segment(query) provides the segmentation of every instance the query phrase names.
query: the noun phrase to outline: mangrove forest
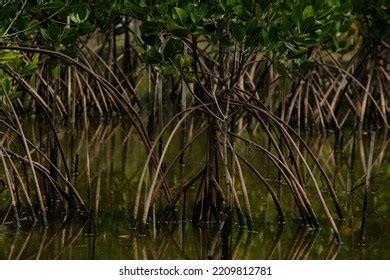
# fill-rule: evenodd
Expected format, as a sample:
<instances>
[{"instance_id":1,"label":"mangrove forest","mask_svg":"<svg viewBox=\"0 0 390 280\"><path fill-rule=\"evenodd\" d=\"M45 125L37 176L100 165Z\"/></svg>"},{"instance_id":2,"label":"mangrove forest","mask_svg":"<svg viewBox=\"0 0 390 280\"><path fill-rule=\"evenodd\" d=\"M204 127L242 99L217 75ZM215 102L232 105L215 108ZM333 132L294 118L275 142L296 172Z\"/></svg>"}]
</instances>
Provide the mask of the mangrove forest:
<instances>
[{"instance_id":1,"label":"mangrove forest","mask_svg":"<svg viewBox=\"0 0 390 280\"><path fill-rule=\"evenodd\" d=\"M390 191L386 189L390 181L390 152L388 132L390 119L390 4L388 0L60 0L0 0L0 259L390 259Z\"/></svg>"}]
</instances>

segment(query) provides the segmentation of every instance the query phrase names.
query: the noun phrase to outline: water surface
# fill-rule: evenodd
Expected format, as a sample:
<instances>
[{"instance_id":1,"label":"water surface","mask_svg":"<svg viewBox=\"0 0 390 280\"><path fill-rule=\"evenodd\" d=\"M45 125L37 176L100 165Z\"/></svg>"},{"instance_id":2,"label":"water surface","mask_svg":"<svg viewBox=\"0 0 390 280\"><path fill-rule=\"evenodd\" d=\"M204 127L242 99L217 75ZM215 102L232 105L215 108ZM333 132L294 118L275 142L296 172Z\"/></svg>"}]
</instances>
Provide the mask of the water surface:
<instances>
[{"instance_id":1,"label":"water surface","mask_svg":"<svg viewBox=\"0 0 390 280\"><path fill-rule=\"evenodd\" d=\"M88 131L82 127L75 129L69 127L58 130L66 155L74 174L74 183L89 205L94 205L98 197L98 215L88 220L78 214L73 215L59 211L50 215L50 227L44 229L40 224L32 225L30 221L24 220L20 229L16 230L8 219L0 227L0 259L219 259L223 258L242 259L390 259L390 237L389 233L390 209L390 192L387 188L390 180L390 162L387 136L376 133L373 169L371 184L373 191L368 217L367 241L365 245L359 244L365 176L370 138L370 133L356 134L354 147L353 132L345 131L341 141L335 141L341 138L332 134L307 137L307 141L335 185L337 193L346 215L346 220L338 221L344 244L337 243L322 212L316 195L310 184L307 189L322 226L321 231L300 227L297 210L286 186L278 180L278 174L269 163L250 147L238 144L238 149L262 171L279 194L286 217L284 226L277 223L276 212L269 196L262 185L249 170L244 169L248 186L256 232L250 233L244 228L240 228L234 219L232 233L223 235L218 231L215 221L196 226L191 223L192 202L196 192L196 185L189 190L186 208L186 221L159 223L158 215L163 199L157 201L155 219L151 219L146 235L140 235L138 230L129 228L129 216L133 209L135 191L146 157L144 147L134 132L126 123L119 121L103 122L97 121L90 124ZM186 154L184 166L176 164L168 182L173 186L188 178L203 166L205 141L202 137ZM47 149L48 137L43 126L34 120L24 124L29 135L43 150ZM8 194L4 191L0 195L0 218L4 217L9 201ZM322 185L321 177L317 172L318 182ZM167 156L173 158L175 149ZM91 166L86 168L87 156ZM255 135L258 141L262 141L260 135ZM179 203L178 213L183 210ZM324 194L329 199L324 186Z\"/></svg>"}]
</instances>

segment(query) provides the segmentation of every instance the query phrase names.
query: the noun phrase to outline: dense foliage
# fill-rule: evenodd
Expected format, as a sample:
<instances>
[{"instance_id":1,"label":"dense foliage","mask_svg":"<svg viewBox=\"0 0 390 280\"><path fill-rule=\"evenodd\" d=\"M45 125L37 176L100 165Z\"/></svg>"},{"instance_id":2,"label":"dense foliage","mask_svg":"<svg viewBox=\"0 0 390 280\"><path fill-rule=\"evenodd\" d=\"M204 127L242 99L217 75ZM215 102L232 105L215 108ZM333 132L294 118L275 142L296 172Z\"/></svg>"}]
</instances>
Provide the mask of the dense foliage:
<instances>
[{"instance_id":1,"label":"dense foliage","mask_svg":"<svg viewBox=\"0 0 390 280\"><path fill-rule=\"evenodd\" d=\"M389 8L384 1L341 1L337 0L319 1L308 0L258 1L238 1L234 0L212 1L98 1L28 1L6 0L0 2L0 39L4 44L13 43L28 44L51 48L72 55L76 55L74 48L87 40L88 36L96 32L106 33L114 25L116 36L124 33L130 20L136 19L140 24L139 30L133 30L141 40L134 40L135 48L143 53L143 62L164 66L180 60L176 56L182 45L205 40L212 45L207 54L212 57L217 48L226 52L232 52L238 46L243 53L252 53L259 52L276 65L280 72L310 65L310 56L313 48L319 46L338 52L346 52L355 46L356 42L351 36L356 29L369 39L378 42L389 37ZM2 53L2 62L9 61L13 56ZM172 73L169 67L164 73Z\"/></svg>"},{"instance_id":2,"label":"dense foliage","mask_svg":"<svg viewBox=\"0 0 390 280\"><path fill-rule=\"evenodd\" d=\"M155 64L166 79L172 76L177 78L184 77L186 82L206 83L199 76L207 70L202 67L206 62L209 69L210 63L221 64L218 60L239 59L240 68L231 67L229 77L234 81L238 81L243 69L250 66L253 60L267 60L278 73L284 75L292 72L301 76L313 67L313 50L318 48L340 54L353 53L357 47L364 45L367 49L388 39L390 30L389 7L384 0L369 1L311 0L284 0L272 1L268 0L178 1L173 0L161 1L105 1L99 0L93 1L59 0L53 1L5 0L0 2L0 38L3 50L8 46L37 46L50 49L74 57L79 57L78 50L93 44L97 34L102 34L104 40L115 40L109 51L114 53L108 62L112 66L113 60L121 54L117 50L116 39L125 36L125 43L123 47L124 72L135 72L139 63ZM21 63L21 53L13 51L1 51L0 56L1 63L17 64L15 70L23 75L31 75L37 67L38 61L37 56L33 61ZM0 73L1 80L8 84L5 73ZM130 50L136 53L132 56L141 57L142 61L131 57ZM54 76L59 76L59 68L54 68ZM52 64L58 64L62 60L55 60ZM183 49L184 45L189 48L189 52ZM3 92L9 88L5 83ZM13 99L16 91L11 92ZM103 43L103 51L107 43Z\"/></svg>"}]
</instances>

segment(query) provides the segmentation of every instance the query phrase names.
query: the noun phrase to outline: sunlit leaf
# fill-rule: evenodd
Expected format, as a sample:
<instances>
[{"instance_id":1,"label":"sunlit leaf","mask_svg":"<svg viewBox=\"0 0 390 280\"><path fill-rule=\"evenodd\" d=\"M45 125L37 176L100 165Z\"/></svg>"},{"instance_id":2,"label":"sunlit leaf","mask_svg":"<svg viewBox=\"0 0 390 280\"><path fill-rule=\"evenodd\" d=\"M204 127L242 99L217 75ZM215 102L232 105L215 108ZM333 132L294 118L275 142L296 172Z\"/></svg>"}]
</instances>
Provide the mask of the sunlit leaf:
<instances>
[{"instance_id":1,"label":"sunlit leaf","mask_svg":"<svg viewBox=\"0 0 390 280\"><path fill-rule=\"evenodd\" d=\"M72 21L77 24L79 24L88 20L90 13L90 12L86 5L79 5L72 8L74 9L73 11L69 16L71 20Z\"/></svg>"},{"instance_id":2,"label":"sunlit leaf","mask_svg":"<svg viewBox=\"0 0 390 280\"><path fill-rule=\"evenodd\" d=\"M194 61L193 57L189 55L184 55L186 56L181 56L179 59L180 67L184 68L190 66Z\"/></svg>"},{"instance_id":3,"label":"sunlit leaf","mask_svg":"<svg viewBox=\"0 0 390 280\"><path fill-rule=\"evenodd\" d=\"M0 64L16 62L16 61L20 61L20 59L24 56L20 53L15 51L4 51L0 52Z\"/></svg>"},{"instance_id":4,"label":"sunlit leaf","mask_svg":"<svg viewBox=\"0 0 390 280\"><path fill-rule=\"evenodd\" d=\"M178 7L176 7L173 9L173 13L172 15L174 20L180 24L181 26L185 26L185 25L187 21L187 17L188 17L186 12L182 9Z\"/></svg>"},{"instance_id":5,"label":"sunlit leaf","mask_svg":"<svg viewBox=\"0 0 390 280\"><path fill-rule=\"evenodd\" d=\"M310 5L306 7L305 8L302 13L302 19L304 22L307 18L315 16L314 15L314 11L312 6Z\"/></svg>"}]
</instances>

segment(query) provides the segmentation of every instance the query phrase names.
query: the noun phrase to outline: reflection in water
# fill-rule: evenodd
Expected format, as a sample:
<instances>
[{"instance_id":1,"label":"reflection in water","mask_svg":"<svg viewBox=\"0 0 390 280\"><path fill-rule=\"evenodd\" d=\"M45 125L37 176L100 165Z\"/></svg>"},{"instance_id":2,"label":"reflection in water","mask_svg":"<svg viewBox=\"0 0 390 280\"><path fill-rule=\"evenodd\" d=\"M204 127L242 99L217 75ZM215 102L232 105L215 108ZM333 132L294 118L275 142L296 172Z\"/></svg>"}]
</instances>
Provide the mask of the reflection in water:
<instances>
[{"instance_id":1,"label":"reflection in water","mask_svg":"<svg viewBox=\"0 0 390 280\"><path fill-rule=\"evenodd\" d=\"M278 227L264 235L260 233L248 233L245 229L233 231L228 243L229 249L225 248L226 244L223 236L216 231L207 228L193 227L189 224L170 225L163 225L156 239L150 233L142 237L134 231L121 235L111 234L107 231L100 234L87 235L88 222L84 223L75 222L71 223L69 219L65 219L63 223L53 228L43 229L33 225L27 230L14 231L12 235L10 230L1 227L1 259L8 259L107 259L124 259L147 260L176 259L188 260L193 259L223 259L226 250L228 250L232 259L289 259L293 260L316 259L336 259L344 245L340 244L333 238L326 242L322 241L320 232L299 227L295 232L284 232L285 227ZM364 248L360 246L356 248L358 255L349 257L356 258L362 256Z\"/></svg>"},{"instance_id":2,"label":"reflection in water","mask_svg":"<svg viewBox=\"0 0 390 280\"><path fill-rule=\"evenodd\" d=\"M158 218L163 208L163 201L158 200L148 230L144 236L140 236L138 230L129 229L129 217L133 207L136 188L145 158L145 152L132 130L120 123L100 123L89 126L88 133L83 129L74 130L65 128L59 132L73 175L73 182L87 200L88 206L93 214L89 219L69 213L53 213L49 228L45 228L26 220L22 222L22 228L16 231L8 214L10 200L4 191L0 193L1 204L0 217L3 222L0 226L0 259L192 259L390 259L390 237L384 234L390 230L388 222L390 215L390 193L384 188L390 179L390 168L387 136L377 134L372 152L372 163L369 159L371 134L345 133L343 137L332 135L307 138L309 145L331 178L346 214L346 219L339 222L344 244L337 243L320 213L320 206L314 195L312 200L313 206L318 212L323 229L316 230L300 227L297 213L292 200L278 174L272 172L261 156L251 152L246 159L265 171L268 181L276 190L286 216L286 225L277 224L277 213L268 194L249 169L245 170L256 232L249 232L239 228L234 219L228 232L211 220L196 226L189 221L165 223ZM172 186L179 186L186 174L190 179L202 166L202 145L194 145L185 157L191 164L175 166L169 181ZM368 180L372 189L367 209L366 246L359 246L361 233L363 204ZM186 194L186 204L179 204L177 213L192 213L193 202L197 192L197 186L193 185ZM30 136L44 151L47 140L41 126L31 126ZM316 174L318 181L322 184L322 175ZM303 174L306 183L310 180L308 174ZM244 155L246 147L238 147ZM306 186L309 193L314 191ZM367 169L371 174L367 179Z\"/></svg>"},{"instance_id":3,"label":"reflection in water","mask_svg":"<svg viewBox=\"0 0 390 280\"><path fill-rule=\"evenodd\" d=\"M36 224L29 225L26 230L22 229L13 231L4 227L0 228L0 234L3 235L2 242L4 242L3 247L3 253L8 256L2 255L2 259L25 259L29 260L40 259L61 259L64 257L64 253L69 253L77 240L83 235L85 224L80 224L76 226L73 221L73 217L64 218L63 222L58 225L51 228L41 228ZM7 251L8 244L10 249Z\"/></svg>"}]
</instances>

